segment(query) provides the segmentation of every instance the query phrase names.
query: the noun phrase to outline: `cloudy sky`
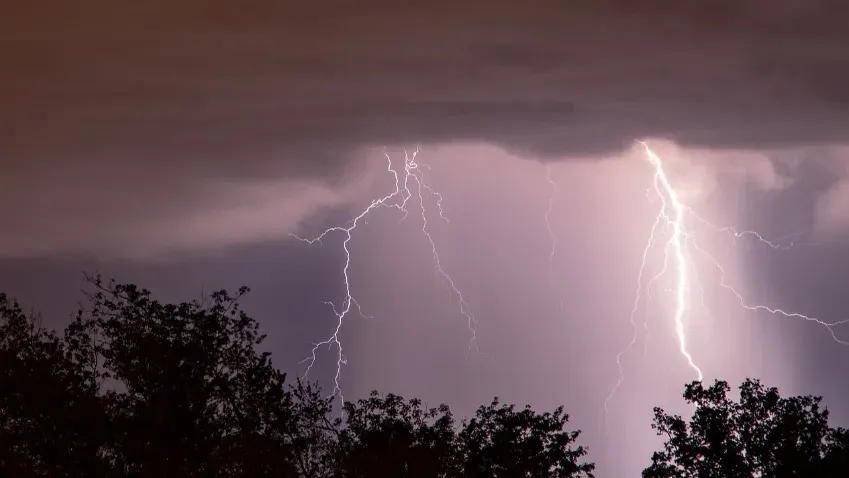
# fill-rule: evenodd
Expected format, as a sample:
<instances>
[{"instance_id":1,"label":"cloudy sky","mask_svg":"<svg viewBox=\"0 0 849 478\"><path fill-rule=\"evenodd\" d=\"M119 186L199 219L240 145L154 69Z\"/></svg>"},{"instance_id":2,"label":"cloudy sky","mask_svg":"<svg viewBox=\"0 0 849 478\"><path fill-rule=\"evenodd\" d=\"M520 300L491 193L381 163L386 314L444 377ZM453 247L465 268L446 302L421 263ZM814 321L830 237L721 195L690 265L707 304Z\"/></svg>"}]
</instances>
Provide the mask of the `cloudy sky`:
<instances>
[{"instance_id":1,"label":"cloudy sky","mask_svg":"<svg viewBox=\"0 0 849 478\"><path fill-rule=\"evenodd\" d=\"M456 300L435 272L432 252L416 204L407 218L394 209L380 209L359 227L350 241L352 290L369 319L351 315L342 331L347 362L340 385L349 399L375 388L452 404L463 414L494 396L543 408L565 405L604 476L635 476L656 446L649 424L653 404L676 409L683 384L696 377L679 352L674 327L674 274L659 279L637 305L637 343L621 358L625 378L604 413L604 403L620 376L615 357L632 341L631 314L643 250L661 202L650 193L653 169L634 140L645 139L660 154L683 201L712 225L756 230L790 248L775 248L689 218L694 237L725 267L726 283L745 296L746 305L764 304L834 322L849 319L845 285L849 279L849 155L845 118L849 117L849 39L844 2L832 0L754 1L545 1L389 2L153 1L136 4L86 0L68 6L36 1L1 5L0 174L0 289L14 294L61 326L79 299L82 269L144 284L164 299L185 300L219 287L253 286L246 305L269 333L269 344L280 367L299 374L312 345L333 331L334 314L324 302L344 299L342 236L329 236L320 247L297 242L290 233L308 237L346 221L395 188L383 153L403 168L404 148L421 148L417 158L431 187L442 194L446 221L439 220L435 195L425 194L429 230L442 264L476 316L478 352L468 350L469 332ZM834 342L827 329L811 322L743 309L708 258L693 251L691 309L686 317L689 349L708 380L759 377L789 393L823 393L837 420L849 425L846 346ZM313 375L331 385L335 351L322 350ZM663 247L647 255L646 279L661 271ZM849 342L849 326L833 332Z\"/></svg>"}]
</instances>

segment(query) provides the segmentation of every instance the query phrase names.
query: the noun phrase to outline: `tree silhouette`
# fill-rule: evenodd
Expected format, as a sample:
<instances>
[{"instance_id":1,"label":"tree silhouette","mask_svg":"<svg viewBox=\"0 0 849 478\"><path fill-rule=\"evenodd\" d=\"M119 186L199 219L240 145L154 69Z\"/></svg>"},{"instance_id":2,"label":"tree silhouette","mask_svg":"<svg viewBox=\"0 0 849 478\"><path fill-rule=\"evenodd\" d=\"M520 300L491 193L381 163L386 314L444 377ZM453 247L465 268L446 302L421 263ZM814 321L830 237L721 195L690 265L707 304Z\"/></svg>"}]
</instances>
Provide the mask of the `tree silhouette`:
<instances>
[{"instance_id":1,"label":"tree silhouette","mask_svg":"<svg viewBox=\"0 0 849 478\"><path fill-rule=\"evenodd\" d=\"M86 384L86 376L69 357L65 343L54 334L43 329L37 317L23 312L17 303L0 294L0 393L0 476L103 476L107 469L100 456L100 447L105 437L105 412L99 399Z\"/></svg>"},{"instance_id":2,"label":"tree silhouette","mask_svg":"<svg viewBox=\"0 0 849 478\"><path fill-rule=\"evenodd\" d=\"M523 477L558 478L592 476L593 464L580 462L587 452L582 446L573 446L580 432L563 430L569 419L560 408L551 413L537 413L528 406L518 412L513 405L501 405L497 398L489 405L480 407L473 418L463 421L458 428L449 407L443 404L435 408L424 408L418 399L405 400L393 394L382 396L374 392L369 398L346 404L347 426L342 435L344 456L341 477L389 476L410 478L423 477Z\"/></svg>"},{"instance_id":3,"label":"tree silhouette","mask_svg":"<svg viewBox=\"0 0 849 478\"><path fill-rule=\"evenodd\" d=\"M285 375L272 366L269 353L259 353L256 349L264 340L256 321L240 310L237 301L249 290L242 287L234 297L224 291L213 292L208 303L163 304L152 299L149 292L133 285L105 284L98 278L92 278L95 291L89 298L89 307L81 310L66 332L70 353L80 370L88 366L87 385L98 392L105 381L111 381L113 386L102 395L111 420L107 455L113 465L128 475L153 476L223 475L228 476L297 476L295 456L305 444L299 441L299 425L292 392L284 386Z\"/></svg>"},{"instance_id":4,"label":"tree silhouette","mask_svg":"<svg viewBox=\"0 0 849 478\"><path fill-rule=\"evenodd\" d=\"M567 430L568 417L561 408L544 413L494 401L478 408L473 417L457 422L447 404L428 409L420 400L376 393L334 411L333 399L323 395L318 387L298 381L286 385L286 376L272 365L270 353L258 351L264 339L257 322L239 308L238 301L249 289L216 292L202 302L162 303L151 298L150 291L91 277L92 292L61 337L43 328L38 316L25 313L18 304L0 293L0 476L31 477L254 477L355 478L385 476L404 478L438 478L591 477L595 465L583 461L588 451L576 444L580 432ZM641 473L647 478L845 477L849 468L849 431L828 426L828 411L820 407L820 396L781 397L775 388L765 388L757 379L742 382L738 401L728 398L729 384L719 381L706 389L699 381L686 385L684 399L696 408L689 422L656 407L653 428L667 439L662 450L653 453L651 465Z\"/></svg>"},{"instance_id":5,"label":"tree silhouette","mask_svg":"<svg viewBox=\"0 0 849 478\"><path fill-rule=\"evenodd\" d=\"M642 472L645 478L664 478L668 477L695 478L805 477L810 478L847 476L849 472L849 433L841 428L831 428L828 424L828 411L820 408L821 397L805 396L781 398L776 388L766 388L759 381L746 379L739 388L740 396L736 402L728 398L729 385L721 380L706 389L700 382L692 382L685 387L684 399L697 407L688 423L680 416L666 414L661 408L655 408L653 427L659 435L667 437L663 450L653 453L651 465Z\"/></svg>"},{"instance_id":6,"label":"tree silhouette","mask_svg":"<svg viewBox=\"0 0 849 478\"><path fill-rule=\"evenodd\" d=\"M513 405L502 405L496 398L490 405L479 407L474 417L466 423L459 434L465 469L465 477L531 477L560 478L586 476L593 477L594 464L579 462L588 452L583 446L572 447L579 435L580 431L568 431L564 429L569 419L560 406L552 413L537 413L528 406L517 412Z\"/></svg>"},{"instance_id":7,"label":"tree silhouette","mask_svg":"<svg viewBox=\"0 0 849 478\"><path fill-rule=\"evenodd\" d=\"M402 478L425 477L450 477L459 476L458 448L454 420L449 408L445 405L435 408L425 409L419 399L406 400L399 396L391 394L383 396L373 391L371 396L356 403L346 403L345 408L346 425L340 435L341 457L338 476L347 478L381 476L390 476Z\"/></svg>"},{"instance_id":8,"label":"tree silhouette","mask_svg":"<svg viewBox=\"0 0 849 478\"><path fill-rule=\"evenodd\" d=\"M473 419L456 424L448 405L426 410L419 400L377 394L344 406L344 419L317 387L299 382L285 384L286 376L273 366L270 354L257 351L264 338L256 321L239 309L238 301L249 289L243 288L236 293L216 292L203 302L163 303L153 299L150 292L130 284L119 284L90 277L91 293L61 337L42 328L36 316L24 313L15 302L0 294L0 476L135 477L269 477L337 478L385 476L402 477L589 477L594 465L579 462L587 451L573 445L579 433L563 430L569 418L561 410L540 414L528 408L517 411L496 401L479 409Z\"/></svg>"}]
</instances>

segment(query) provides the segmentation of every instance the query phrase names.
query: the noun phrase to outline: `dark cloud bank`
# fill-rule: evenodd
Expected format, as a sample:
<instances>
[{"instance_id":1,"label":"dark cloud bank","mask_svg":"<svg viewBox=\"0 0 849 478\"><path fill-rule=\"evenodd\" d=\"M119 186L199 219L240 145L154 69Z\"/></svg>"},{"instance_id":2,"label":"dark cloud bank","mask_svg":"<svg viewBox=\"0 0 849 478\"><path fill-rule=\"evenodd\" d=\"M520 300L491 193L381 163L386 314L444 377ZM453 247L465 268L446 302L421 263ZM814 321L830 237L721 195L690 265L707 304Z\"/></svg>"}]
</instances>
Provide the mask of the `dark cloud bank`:
<instances>
[{"instance_id":1,"label":"dark cloud bank","mask_svg":"<svg viewBox=\"0 0 849 478\"><path fill-rule=\"evenodd\" d=\"M282 192L277 202L299 203L294 196L313 198L289 209L289 226L315 208L335 205L327 190L298 191L292 182L306 180L333 189L350 181L350 173L361 169L356 154L362 147L462 141L492 142L529 156L602 155L623 150L639 137L663 137L686 146L768 147L843 141L849 109L846 4L838 1L604 1L452 2L339 1L309 2L254 0L239 2L183 0L133 3L86 0L67 5L44 1L8 2L0 8L0 51L4 74L0 76L0 153L5 171L0 182L0 219L11 226L0 247L15 254L45 254L60 249L82 250L92 234L81 229L101 229L103 243L157 242L144 231L203 222L236 202L251 210L269 208L254 192L234 192L209 181L271 181L264 188ZM33 235L67 238L63 245L32 243ZM213 208L213 212L199 218L195 211ZM268 239L268 230L248 234Z\"/></svg>"},{"instance_id":2,"label":"dark cloud bank","mask_svg":"<svg viewBox=\"0 0 849 478\"><path fill-rule=\"evenodd\" d=\"M606 153L629 144L636 137L664 137L683 144L718 147L843 140L849 111L846 3L837 1L652 1L408 2L287 2L157 1L134 4L87 0L66 5L43 1L15 2L2 8L0 48L7 72L0 81L4 159L16 170L44 167L71 160L144 163L143 170L196 175L264 174L273 171L302 175L325 171L338 153L362 145L462 140L482 140L547 154Z\"/></svg>"}]
</instances>

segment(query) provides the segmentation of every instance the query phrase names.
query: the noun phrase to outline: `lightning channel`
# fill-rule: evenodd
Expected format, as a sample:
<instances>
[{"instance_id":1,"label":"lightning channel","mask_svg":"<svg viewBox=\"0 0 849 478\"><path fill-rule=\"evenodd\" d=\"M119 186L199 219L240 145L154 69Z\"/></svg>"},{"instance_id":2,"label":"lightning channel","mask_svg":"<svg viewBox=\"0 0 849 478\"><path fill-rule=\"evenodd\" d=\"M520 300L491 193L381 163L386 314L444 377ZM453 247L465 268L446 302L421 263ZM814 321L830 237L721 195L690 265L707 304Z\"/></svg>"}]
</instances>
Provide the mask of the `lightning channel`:
<instances>
[{"instance_id":1,"label":"lightning channel","mask_svg":"<svg viewBox=\"0 0 849 478\"><path fill-rule=\"evenodd\" d=\"M609 395L605 398L604 403L605 418L607 417L609 404L615 394L624 381L624 368L622 359L637 342L638 334L637 323L636 325L635 318L638 311L643 288L643 277L647 264L648 255L651 250L656 239L656 236L665 216L665 209L662 209L657 215L651 229L649 237L642 254L642 258L637 278L637 288L633 302L633 306L629 315L629 321L632 331L632 335L631 339L625 348L616 355L616 361L618 372L617 382ZM664 267L660 274L653 277L646 286L647 290L650 288L651 284L661 276L667 267L664 260ZM648 332L647 321L644 325L646 332Z\"/></svg>"},{"instance_id":2,"label":"lightning channel","mask_svg":"<svg viewBox=\"0 0 849 478\"><path fill-rule=\"evenodd\" d=\"M549 185L549 193L546 211L544 215L544 219L549 237L551 247L548 258L549 286L552 290L555 290L554 283L554 261L557 251L557 240L551 224L550 217L553 211L554 204L557 198L558 192L558 187L557 183L553 178L551 164L546 164L546 181ZM565 304L559 294L557 294L561 313L565 311Z\"/></svg>"},{"instance_id":3,"label":"lightning channel","mask_svg":"<svg viewBox=\"0 0 849 478\"><path fill-rule=\"evenodd\" d=\"M436 203L439 217L448 222L442 207L443 196L437 192L426 182L421 167L416 161L417 149L410 157L405 150L405 165L406 177L412 176L416 182L422 223L421 231L429 243L436 273L443 281L449 293L454 295L457 299L460 314L466 319L468 329L470 333L469 350L480 352L477 342L477 320L469 305L456 285L452 277L444 271L434 240L428 229L427 209L425 205L423 192L425 191L437 198Z\"/></svg>"},{"instance_id":4,"label":"lightning channel","mask_svg":"<svg viewBox=\"0 0 849 478\"><path fill-rule=\"evenodd\" d=\"M845 345L849 345L849 341L843 340L838 337L835 327L849 323L849 319L836 322L827 322L815 317L796 312L788 312L779 308L774 308L764 305L750 305L740 293L726 281L726 272L718 260L711 254L701 247L696 239L693 239L694 248L709 260L720 273L720 286L728 290L738 300L741 307L747 310L755 312L764 311L774 315L782 316L788 318L795 318L815 323L825 328L835 342Z\"/></svg>"},{"instance_id":5,"label":"lightning channel","mask_svg":"<svg viewBox=\"0 0 849 478\"><path fill-rule=\"evenodd\" d=\"M668 273L671 266L675 273L673 290L675 306L673 316L674 329L679 351L700 382L703 378L703 373L690 352L686 330L686 323L691 308L689 304L694 286L700 290L700 305L708 313L704 290L691 249L703 257L718 271L720 276L719 285L734 296L742 309L753 312L766 312L774 315L809 321L825 328L835 342L849 346L849 341L839 338L835 327L849 323L849 319L836 322L830 322L800 313L748 302L740 292L728 283L725 270L719 260L701 245L696 234L687 227L687 219L691 218L716 233L726 234L736 244L739 239L750 239L774 250L785 250L794 247L798 233L791 234L770 242L755 230L740 230L730 227L717 225L700 216L694 209L682 202L665 169L663 160L643 141L639 141L654 172L652 185L647 191L647 197L657 197L660 201L660 206L643 252L637 279L637 287L629 318L632 331L631 339L623 350L616 355L618 374L616 383L604 402L605 415L608 411L608 405L624 381L623 358L637 342L638 336L636 318L645 289L646 298L650 298L653 284ZM659 240L660 233L666 233L663 249L664 257L662 269L644 284L644 279L648 265L648 256ZM647 312L642 326L645 332L644 343L644 356L647 355L649 332Z\"/></svg>"},{"instance_id":6,"label":"lightning channel","mask_svg":"<svg viewBox=\"0 0 849 478\"><path fill-rule=\"evenodd\" d=\"M421 213L422 226L421 231L430 245L436 272L452 296L457 300L460 314L465 318L470 332L469 348L478 350L476 333L478 322L471 308L452 278L443 268L436 244L428 228L428 208L425 198L429 196L436 198L435 205L440 219L449 222L442 209L443 196L426 182L422 166L417 162L418 148L411 153L405 150L404 155L403 173L396 168L390 155L384 152L387 163L386 170L394 180L394 189L384 196L372 200L369 205L345 225L327 228L314 238L303 238L291 233L291 236L310 245L323 244L323 240L334 233L342 236L342 247L345 257L342 272L344 291L343 298L340 305L330 302L324 302L329 306L336 319L333 331L326 339L313 344L310 354L301 363L306 365L303 377L307 378L317 360L319 350L325 347L329 350L335 350L335 363L334 386L331 396L338 395L344 403L344 398L340 383L343 366L348 363L340 336L345 319L355 310L361 317L366 317L352 291L350 272L352 257L349 245L358 226L366 223L369 215L379 208L393 208L401 213L400 223L409 216L408 203L412 200L417 203Z\"/></svg>"},{"instance_id":7,"label":"lightning channel","mask_svg":"<svg viewBox=\"0 0 849 478\"><path fill-rule=\"evenodd\" d=\"M703 372L695 363L688 349L684 321L687 310L687 298L690 287L690 280L685 241L686 240L685 219L686 207L680 202L677 192L671 184L666 173L661 158L654 153L645 142L640 142L648 155L650 164L655 167L654 187L657 194L662 200L662 215L672 229L672 233L666 247L671 248L673 252L676 272L676 284L675 289L676 305L674 315L675 330L679 345L679 351L685 358L688 364L696 373L699 381L703 379ZM671 215L666 212L669 205L673 211Z\"/></svg>"}]
</instances>

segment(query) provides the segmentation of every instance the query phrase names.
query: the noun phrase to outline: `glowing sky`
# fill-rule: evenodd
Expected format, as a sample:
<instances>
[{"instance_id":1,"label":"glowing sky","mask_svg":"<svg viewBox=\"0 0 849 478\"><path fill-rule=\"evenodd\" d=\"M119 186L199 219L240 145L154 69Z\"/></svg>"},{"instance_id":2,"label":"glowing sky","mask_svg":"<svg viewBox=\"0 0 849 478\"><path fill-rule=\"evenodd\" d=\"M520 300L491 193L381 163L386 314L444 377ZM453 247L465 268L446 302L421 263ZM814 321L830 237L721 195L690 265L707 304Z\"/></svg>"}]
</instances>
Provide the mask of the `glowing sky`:
<instances>
[{"instance_id":1,"label":"glowing sky","mask_svg":"<svg viewBox=\"0 0 849 478\"><path fill-rule=\"evenodd\" d=\"M754 303L764 303L834 321L849 319L849 138L846 131L849 34L845 28L845 1L646 1L509 2L368 2L290 2L156 1L136 5L89 0L66 7L32 1L0 6L0 56L8 61L0 78L0 155L4 168L0 180L0 287L41 308L49 324L62 325L79 299L80 271L96 269L122 280L138 281L166 299L183 300L217 287L253 286L246 306L263 324L279 367L300 374L313 345L333 332L335 316L323 302L344 299L342 236L310 247L289 236L314 237L328 227L342 225L395 187L383 151L402 165L404 148L416 149L430 185L442 194L446 223L431 208L429 230L443 266L477 318L478 353L469 351L468 321L440 279L415 201L408 217L391 208L370 216L349 242L351 286L368 320L354 315L341 331L348 361L339 383L349 399L376 388L448 403L462 414L496 396L549 409L563 403L599 466L599 476L635 476L657 444L649 427L652 405L676 410L684 382L695 378L675 339L673 278L660 278L636 310L637 342L621 359L624 380L603 414L603 403L620 377L615 358L632 340L631 315L640 261L660 204L649 192L655 172L636 140L648 139L684 203L715 225L757 230L770 240L793 235L794 246L786 251L696 225L701 244L725 266L726 280ZM849 352L816 324L741 309L709 262L700 259L698 301L685 318L688 350L708 380L759 377L789 393L823 393L838 422L849 425L849 387L844 364ZM319 350L312 376L332 387L335 352ZM662 267L663 249L647 254L648 278Z\"/></svg>"}]
</instances>

